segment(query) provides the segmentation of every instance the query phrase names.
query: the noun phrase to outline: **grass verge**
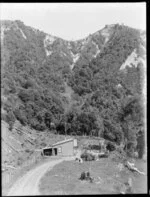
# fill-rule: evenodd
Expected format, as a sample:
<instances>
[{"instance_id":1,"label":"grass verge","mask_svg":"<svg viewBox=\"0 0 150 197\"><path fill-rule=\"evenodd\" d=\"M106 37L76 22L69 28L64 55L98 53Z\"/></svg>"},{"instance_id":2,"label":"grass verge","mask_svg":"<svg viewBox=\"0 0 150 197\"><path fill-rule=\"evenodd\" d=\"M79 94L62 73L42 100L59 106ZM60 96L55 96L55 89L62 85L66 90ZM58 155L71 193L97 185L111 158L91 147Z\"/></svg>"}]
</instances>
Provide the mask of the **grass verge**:
<instances>
[{"instance_id":1,"label":"grass verge","mask_svg":"<svg viewBox=\"0 0 150 197\"><path fill-rule=\"evenodd\" d=\"M133 181L133 187L134 193L147 193L147 177L136 173L130 172L128 169L124 168L120 171L118 166L118 162L114 162L109 158L103 158L98 161L94 161L84 162L81 164L74 161L65 161L55 166L51 171L47 172L41 180L40 185L40 191L42 195L63 195L86 194L116 194L120 193L120 190L123 184L127 181L130 176ZM87 181L83 181L79 180L82 171L90 171L92 177L94 177L94 181L95 182L91 183ZM146 171L146 164L141 160L136 160L136 166L141 170Z\"/></svg>"}]
</instances>

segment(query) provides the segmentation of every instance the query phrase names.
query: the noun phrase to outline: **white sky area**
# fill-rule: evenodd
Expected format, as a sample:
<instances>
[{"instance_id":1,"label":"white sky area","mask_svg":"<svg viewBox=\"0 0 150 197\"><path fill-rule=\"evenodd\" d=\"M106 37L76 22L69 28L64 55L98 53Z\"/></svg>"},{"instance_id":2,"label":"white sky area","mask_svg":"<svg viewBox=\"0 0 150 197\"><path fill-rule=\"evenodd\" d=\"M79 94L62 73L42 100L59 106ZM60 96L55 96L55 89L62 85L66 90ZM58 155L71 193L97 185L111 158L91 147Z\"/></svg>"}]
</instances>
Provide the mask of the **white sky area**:
<instances>
[{"instance_id":1,"label":"white sky area","mask_svg":"<svg viewBox=\"0 0 150 197\"><path fill-rule=\"evenodd\" d=\"M106 25L119 23L119 24L123 23L128 26L139 29L146 30L146 3L142 2L143 3L0 3L0 14L1 20L21 20L26 25L33 27L50 34L56 36L60 37L67 40L75 40L83 38L101 29Z\"/></svg>"}]
</instances>

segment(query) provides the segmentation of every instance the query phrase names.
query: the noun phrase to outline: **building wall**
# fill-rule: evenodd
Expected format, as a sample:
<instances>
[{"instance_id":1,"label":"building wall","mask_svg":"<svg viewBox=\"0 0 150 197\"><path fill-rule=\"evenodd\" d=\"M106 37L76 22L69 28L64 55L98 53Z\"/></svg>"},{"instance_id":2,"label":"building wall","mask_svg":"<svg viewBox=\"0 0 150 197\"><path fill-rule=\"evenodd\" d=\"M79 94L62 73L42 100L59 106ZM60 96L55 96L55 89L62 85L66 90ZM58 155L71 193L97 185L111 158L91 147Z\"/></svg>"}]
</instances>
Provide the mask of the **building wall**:
<instances>
[{"instance_id":1,"label":"building wall","mask_svg":"<svg viewBox=\"0 0 150 197\"><path fill-rule=\"evenodd\" d=\"M79 146L77 144L77 139L74 139L74 147L75 147Z\"/></svg>"},{"instance_id":2,"label":"building wall","mask_svg":"<svg viewBox=\"0 0 150 197\"><path fill-rule=\"evenodd\" d=\"M70 156L74 154L74 147L73 149L74 142L73 141L69 141L71 142L67 142L59 145L54 146L54 148L57 148L58 152L58 155L63 156ZM59 152L60 148L61 150L61 152Z\"/></svg>"}]
</instances>

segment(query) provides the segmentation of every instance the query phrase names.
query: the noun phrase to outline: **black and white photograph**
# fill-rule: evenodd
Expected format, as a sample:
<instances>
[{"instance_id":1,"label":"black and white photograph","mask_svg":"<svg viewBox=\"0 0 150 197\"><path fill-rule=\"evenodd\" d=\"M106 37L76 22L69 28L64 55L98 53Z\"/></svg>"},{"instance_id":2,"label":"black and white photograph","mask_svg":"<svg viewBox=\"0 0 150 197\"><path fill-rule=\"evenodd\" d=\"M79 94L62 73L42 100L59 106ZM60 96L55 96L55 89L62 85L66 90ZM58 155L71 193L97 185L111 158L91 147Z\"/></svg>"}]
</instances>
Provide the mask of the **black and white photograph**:
<instances>
[{"instance_id":1,"label":"black and white photograph","mask_svg":"<svg viewBox=\"0 0 150 197\"><path fill-rule=\"evenodd\" d=\"M0 3L1 85L1 182L2 196L74 195L135 194L148 194L147 148L147 51L146 2L108 2L91 2L35 3Z\"/></svg>"}]
</instances>

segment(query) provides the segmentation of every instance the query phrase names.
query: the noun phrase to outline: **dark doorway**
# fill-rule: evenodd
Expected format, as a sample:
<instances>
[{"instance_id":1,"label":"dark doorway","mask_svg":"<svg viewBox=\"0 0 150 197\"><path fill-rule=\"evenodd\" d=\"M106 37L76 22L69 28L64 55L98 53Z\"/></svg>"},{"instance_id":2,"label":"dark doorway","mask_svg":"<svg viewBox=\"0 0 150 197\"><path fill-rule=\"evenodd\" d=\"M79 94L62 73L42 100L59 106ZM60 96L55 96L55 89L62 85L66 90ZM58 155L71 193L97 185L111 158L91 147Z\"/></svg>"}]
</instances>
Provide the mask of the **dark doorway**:
<instances>
[{"instance_id":1,"label":"dark doorway","mask_svg":"<svg viewBox=\"0 0 150 197\"><path fill-rule=\"evenodd\" d=\"M43 154L46 156L52 156L52 148L48 149L45 149L43 150Z\"/></svg>"},{"instance_id":2,"label":"dark doorway","mask_svg":"<svg viewBox=\"0 0 150 197\"><path fill-rule=\"evenodd\" d=\"M57 155L57 148L54 148L54 155Z\"/></svg>"}]
</instances>

